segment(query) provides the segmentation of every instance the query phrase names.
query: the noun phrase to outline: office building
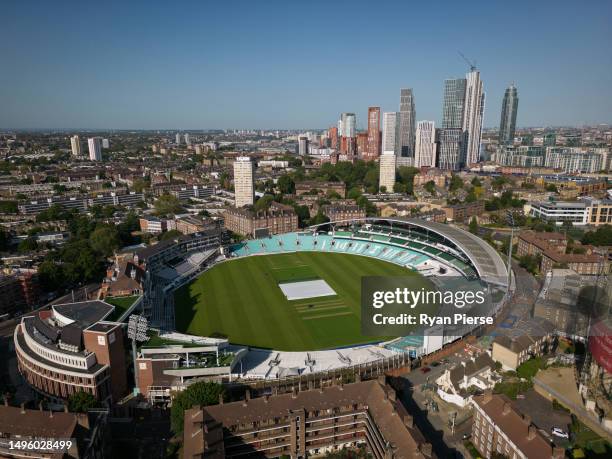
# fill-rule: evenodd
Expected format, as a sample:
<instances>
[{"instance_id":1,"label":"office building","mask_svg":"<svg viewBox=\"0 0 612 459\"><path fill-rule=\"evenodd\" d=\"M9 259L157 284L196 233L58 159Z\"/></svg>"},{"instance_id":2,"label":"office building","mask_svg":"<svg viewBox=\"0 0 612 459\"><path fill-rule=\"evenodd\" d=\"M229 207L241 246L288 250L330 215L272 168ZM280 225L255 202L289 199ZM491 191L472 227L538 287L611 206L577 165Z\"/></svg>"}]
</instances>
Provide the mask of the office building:
<instances>
[{"instance_id":1,"label":"office building","mask_svg":"<svg viewBox=\"0 0 612 459\"><path fill-rule=\"evenodd\" d=\"M458 170L465 166L462 153L462 142L464 138L463 131L459 128L444 128L437 131L438 141L438 168L445 170Z\"/></svg>"},{"instance_id":2,"label":"office building","mask_svg":"<svg viewBox=\"0 0 612 459\"><path fill-rule=\"evenodd\" d=\"M574 225L586 225L588 222L588 210L586 202L568 202L557 201L553 202L536 202L530 203L529 215L533 217L541 218L542 220L560 225L564 222L570 222Z\"/></svg>"},{"instance_id":3,"label":"office building","mask_svg":"<svg viewBox=\"0 0 612 459\"><path fill-rule=\"evenodd\" d=\"M380 107L368 107L368 119L367 140L366 155L364 155L364 159L369 160L374 160L380 156L381 129L380 124L380 113L381 115Z\"/></svg>"},{"instance_id":4,"label":"office building","mask_svg":"<svg viewBox=\"0 0 612 459\"><path fill-rule=\"evenodd\" d=\"M101 144L101 139L98 137L94 137L92 138L88 138L88 142L89 158L92 161L102 161Z\"/></svg>"},{"instance_id":5,"label":"office building","mask_svg":"<svg viewBox=\"0 0 612 459\"><path fill-rule=\"evenodd\" d=\"M72 155L76 157L80 157L81 155L81 146L80 139L78 135L77 135L70 137Z\"/></svg>"},{"instance_id":6,"label":"office building","mask_svg":"<svg viewBox=\"0 0 612 459\"><path fill-rule=\"evenodd\" d=\"M482 82L480 78L480 72L473 68L467 75L465 96L463 122L463 130L465 134L465 142L463 146L465 161L466 165L474 164L480 161L480 148L485 99L485 95Z\"/></svg>"},{"instance_id":7,"label":"office building","mask_svg":"<svg viewBox=\"0 0 612 459\"><path fill-rule=\"evenodd\" d=\"M185 411L183 454L185 458L204 457L212 459L247 457L289 457L294 458L321 457L334 451L361 446L367 448L368 456L377 459L432 459L437 457L431 445L415 425L413 418L396 397L394 390L382 381L372 380L341 385L254 398L247 391L246 400L204 407L196 406Z\"/></svg>"},{"instance_id":8,"label":"office building","mask_svg":"<svg viewBox=\"0 0 612 459\"><path fill-rule=\"evenodd\" d=\"M299 136L298 141L298 152L299 156L307 156L309 152L309 140L307 136Z\"/></svg>"},{"instance_id":9,"label":"office building","mask_svg":"<svg viewBox=\"0 0 612 459\"><path fill-rule=\"evenodd\" d=\"M436 167L436 148L435 129L433 121L421 121L417 123L416 133L415 148L414 166L418 168L423 167Z\"/></svg>"},{"instance_id":10,"label":"office building","mask_svg":"<svg viewBox=\"0 0 612 459\"><path fill-rule=\"evenodd\" d=\"M414 157L415 134L416 124L415 104L412 89L408 88L403 88L400 93L399 127L399 133L398 137L399 143L399 150L396 156L407 157Z\"/></svg>"},{"instance_id":11,"label":"office building","mask_svg":"<svg viewBox=\"0 0 612 459\"><path fill-rule=\"evenodd\" d=\"M254 168L250 158L245 156L236 158L234 162L234 177L235 199L235 207L242 207L246 205L253 205L254 201Z\"/></svg>"},{"instance_id":12,"label":"office building","mask_svg":"<svg viewBox=\"0 0 612 459\"><path fill-rule=\"evenodd\" d=\"M476 448L484 457L491 458L496 452L500 457L534 459L563 459L565 455L565 449L552 446L549 442L531 422L531 417L518 411L511 400L504 395L491 394L491 391L487 391L482 395L473 396L472 405L474 409L474 421L472 427L472 442Z\"/></svg>"},{"instance_id":13,"label":"office building","mask_svg":"<svg viewBox=\"0 0 612 459\"><path fill-rule=\"evenodd\" d=\"M499 143L503 145L512 144L514 139L516 124L516 120L519 100L517 90L513 83L506 89L502 104L499 137Z\"/></svg>"},{"instance_id":14,"label":"office building","mask_svg":"<svg viewBox=\"0 0 612 459\"><path fill-rule=\"evenodd\" d=\"M443 117L442 120L442 129L462 129L463 125L464 107L467 79L447 79L444 83Z\"/></svg>"},{"instance_id":15,"label":"office building","mask_svg":"<svg viewBox=\"0 0 612 459\"><path fill-rule=\"evenodd\" d=\"M383 114L383 127L382 150L382 154L390 153L396 155L399 147L398 142L399 114L396 112L387 112Z\"/></svg>"},{"instance_id":16,"label":"office building","mask_svg":"<svg viewBox=\"0 0 612 459\"><path fill-rule=\"evenodd\" d=\"M55 400L66 400L72 395L78 392L85 392L91 394L100 402L120 400L127 392L126 361L124 351L124 335L122 324L104 320L114 311L115 307L100 301L86 301L52 306L50 310L36 312L31 316L23 317L14 332L14 343L19 371L30 386L39 392Z\"/></svg>"},{"instance_id":17,"label":"office building","mask_svg":"<svg viewBox=\"0 0 612 459\"><path fill-rule=\"evenodd\" d=\"M381 190L385 188L386 192L393 192L394 188L396 172L396 158L395 154L388 152L384 152L379 159L380 172L379 173L379 187Z\"/></svg>"}]
</instances>

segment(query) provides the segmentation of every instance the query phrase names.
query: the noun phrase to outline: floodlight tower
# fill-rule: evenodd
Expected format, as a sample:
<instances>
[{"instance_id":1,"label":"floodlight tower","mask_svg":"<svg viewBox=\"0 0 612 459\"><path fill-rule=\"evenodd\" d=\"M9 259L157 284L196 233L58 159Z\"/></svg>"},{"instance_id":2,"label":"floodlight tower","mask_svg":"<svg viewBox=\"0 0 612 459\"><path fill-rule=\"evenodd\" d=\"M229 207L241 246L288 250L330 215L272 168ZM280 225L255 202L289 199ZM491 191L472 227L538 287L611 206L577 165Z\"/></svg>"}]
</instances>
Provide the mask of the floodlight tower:
<instances>
[{"instance_id":1,"label":"floodlight tower","mask_svg":"<svg viewBox=\"0 0 612 459\"><path fill-rule=\"evenodd\" d=\"M132 346L133 360L135 384L134 392L139 393L139 387L137 363L137 342L145 342L149 340L147 333L148 327L148 321L144 316L138 315L131 315L128 322L128 338L132 340Z\"/></svg>"}]
</instances>

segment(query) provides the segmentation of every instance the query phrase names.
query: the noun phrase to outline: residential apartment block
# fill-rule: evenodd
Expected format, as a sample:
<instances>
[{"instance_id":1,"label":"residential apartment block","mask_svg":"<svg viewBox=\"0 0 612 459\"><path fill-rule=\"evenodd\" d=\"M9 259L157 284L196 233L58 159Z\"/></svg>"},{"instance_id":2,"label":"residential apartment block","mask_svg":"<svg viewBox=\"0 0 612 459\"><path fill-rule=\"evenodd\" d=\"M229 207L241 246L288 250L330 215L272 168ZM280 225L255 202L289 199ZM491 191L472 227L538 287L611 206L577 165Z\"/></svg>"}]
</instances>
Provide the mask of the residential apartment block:
<instances>
[{"instance_id":1,"label":"residential apartment block","mask_svg":"<svg viewBox=\"0 0 612 459\"><path fill-rule=\"evenodd\" d=\"M474 410L474 421L472 427L472 442L481 454L486 458L491 458L494 453L510 458L539 459L565 459L565 449L552 447L549 442L538 430L536 426L532 424L530 416L523 414L516 409L509 398L504 395L494 395L489 391L483 395L475 396L472 403Z\"/></svg>"},{"instance_id":2,"label":"residential apartment block","mask_svg":"<svg viewBox=\"0 0 612 459\"><path fill-rule=\"evenodd\" d=\"M309 457L360 445L365 445L373 458L418 459L435 458L432 447L414 424L413 418L396 398L395 391L377 380L348 384L251 399L248 393L244 401L205 407L195 407L185 411L184 424L184 457L191 459L197 457L217 458L260 457L272 458L285 456L292 458Z\"/></svg>"},{"instance_id":3,"label":"residential apartment block","mask_svg":"<svg viewBox=\"0 0 612 459\"><path fill-rule=\"evenodd\" d=\"M224 214L224 222L225 228L237 234L243 235L254 236L264 232L270 235L296 231L298 228L298 218L293 207L273 202L268 210L256 212L247 209L233 208L227 209Z\"/></svg>"}]
</instances>

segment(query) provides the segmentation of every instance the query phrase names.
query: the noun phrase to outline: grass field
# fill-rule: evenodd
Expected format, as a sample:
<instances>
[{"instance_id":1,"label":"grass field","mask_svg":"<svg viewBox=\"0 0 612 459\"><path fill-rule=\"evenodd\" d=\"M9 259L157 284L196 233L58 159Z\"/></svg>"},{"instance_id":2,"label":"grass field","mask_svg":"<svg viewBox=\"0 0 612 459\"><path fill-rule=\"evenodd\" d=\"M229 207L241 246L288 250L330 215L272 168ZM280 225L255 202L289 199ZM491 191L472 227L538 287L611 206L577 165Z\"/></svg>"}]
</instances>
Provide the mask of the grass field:
<instances>
[{"instance_id":1,"label":"grass field","mask_svg":"<svg viewBox=\"0 0 612 459\"><path fill-rule=\"evenodd\" d=\"M384 338L362 336L360 332L360 301L361 277L370 275L391 276L421 276L416 273L394 264L366 257L345 254L310 252L245 257L219 264L192 282L179 289L175 294L176 327L178 331L204 336L219 334L227 336L232 343L289 351L316 350L379 341ZM292 301L288 301L278 287L279 283L314 279L324 279L338 295ZM424 287L430 287L429 281L421 277Z\"/></svg>"}]
</instances>

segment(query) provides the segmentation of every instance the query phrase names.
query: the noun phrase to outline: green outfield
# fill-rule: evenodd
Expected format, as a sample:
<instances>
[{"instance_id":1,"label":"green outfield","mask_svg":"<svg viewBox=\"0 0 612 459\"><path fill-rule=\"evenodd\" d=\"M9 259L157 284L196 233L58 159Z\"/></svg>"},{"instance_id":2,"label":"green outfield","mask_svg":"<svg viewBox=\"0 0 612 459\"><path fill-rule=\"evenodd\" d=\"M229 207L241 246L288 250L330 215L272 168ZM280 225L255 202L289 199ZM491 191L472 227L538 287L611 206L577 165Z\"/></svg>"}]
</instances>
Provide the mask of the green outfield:
<instances>
[{"instance_id":1,"label":"green outfield","mask_svg":"<svg viewBox=\"0 0 612 459\"><path fill-rule=\"evenodd\" d=\"M175 295L176 327L178 331L201 336L226 335L232 343L289 351L316 350L379 341L384 338L362 336L360 332L360 293L362 276L415 276L421 280L424 288L430 288L430 282L416 273L394 264L366 257L346 254L310 252L245 257L221 263L177 291ZM287 300L277 284L281 283L323 278L338 295L291 301Z\"/></svg>"}]
</instances>

